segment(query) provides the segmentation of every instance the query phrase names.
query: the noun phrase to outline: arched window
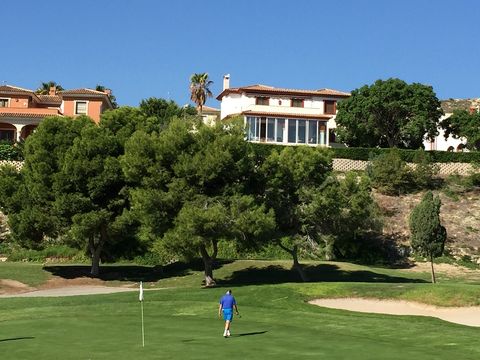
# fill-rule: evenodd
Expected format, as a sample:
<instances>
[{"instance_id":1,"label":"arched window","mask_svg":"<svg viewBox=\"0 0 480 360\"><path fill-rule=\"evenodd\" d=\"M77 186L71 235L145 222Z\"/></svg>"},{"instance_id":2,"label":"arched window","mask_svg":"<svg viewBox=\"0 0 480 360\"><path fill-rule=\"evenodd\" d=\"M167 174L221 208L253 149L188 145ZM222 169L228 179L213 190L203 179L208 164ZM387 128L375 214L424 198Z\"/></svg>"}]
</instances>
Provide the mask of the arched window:
<instances>
[{"instance_id":1,"label":"arched window","mask_svg":"<svg viewBox=\"0 0 480 360\"><path fill-rule=\"evenodd\" d=\"M459 144L457 147L456 151L459 152L463 152L463 151L465 147L465 145L463 144Z\"/></svg>"},{"instance_id":2,"label":"arched window","mask_svg":"<svg viewBox=\"0 0 480 360\"><path fill-rule=\"evenodd\" d=\"M453 152L454 151L454 147L453 146L449 146L447 150L449 152Z\"/></svg>"}]
</instances>

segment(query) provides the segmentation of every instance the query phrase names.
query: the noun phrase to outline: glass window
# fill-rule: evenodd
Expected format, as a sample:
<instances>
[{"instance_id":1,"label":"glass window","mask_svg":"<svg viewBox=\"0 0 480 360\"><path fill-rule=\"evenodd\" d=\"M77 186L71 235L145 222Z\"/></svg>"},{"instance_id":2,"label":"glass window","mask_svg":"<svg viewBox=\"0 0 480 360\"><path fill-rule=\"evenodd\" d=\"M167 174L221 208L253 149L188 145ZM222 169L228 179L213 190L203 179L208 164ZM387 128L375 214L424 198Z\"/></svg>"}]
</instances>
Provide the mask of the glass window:
<instances>
[{"instance_id":1,"label":"glass window","mask_svg":"<svg viewBox=\"0 0 480 360\"><path fill-rule=\"evenodd\" d=\"M253 140L258 141L260 138L260 118L256 117L258 118L254 118L255 120L255 135Z\"/></svg>"},{"instance_id":2,"label":"glass window","mask_svg":"<svg viewBox=\"0 0 480 360\"><path fill-rule=\"evenodd\" d=\"M85 101L77 101L75 104L75 114L80 115L84 114L85 116L87 113L87 102Z\"/></svg>"},{"instance_id":3,"label":"glass window","mask_svg":"<svg viewBox=\"0 0 480 360\"><path fill-rule=\"evenodd\" d=\"M320 124L318 125L319 133L319 144L321 145L325 145L325 139L326 125L324 124Z\"/></svg>"},{"instance_id":4,"label":"glass window","mask_svg":"<svg viewBox=\"0 0 480 360\"><path fill-rule=\"evenodd\" d=\"M302 144L306 143L306 120L297 120L298 126L298 143L302 143Z\"/></svg>"},{"instance_id":5,"label":"glass window","mask_svg":"<svg viewBox=\"0 0 480 360\"><path fill-rule=\"evenodd\" d=\"M284 142L285 123L285 119L277 119L276 139L277 142Z\"/></svg>"},{"instance_id":6,"label":"glass window","mask_svg":"<svg viewBox=\"0 0 480 360\"><path fill-rule=\"evenodd\" d=\"M308 143L311 144L317 144L317 126L318 122L315 120L309 120L308 123Z\"/></svg>"},{"instance_id":7,"label":"glass window","mask_svg":"<svg viewBox=\"0 0 480 360\"><path fill-rule=\"evenodd\" d=\"M288 143L296 143L296 120L294 119L288 119Z\"/></svg>"},{"instance_id":8,"label":"glass window","mask_svg":"<svg viewBox=\"0 0 480 360\"><path fill-rule=\"evenodd\" d=\"M269 104L269 97L256 97L256 105L264 105L268 106Z\"/></svg>"},{"instance_id":9,"label":"glass window","mask_svg":"<svg viewBox=\"0 0 480 360\"><path fill-rule=\"evenodd\" d=\"M275 140L275 119L273 118L268 118L267 121L267 142L274 142Z\"/></svg>"},{"instance_id":10,"label":"glass window","mask_svg":"<svg viewBox=\"0 0 480 360\"><path fill-rule=\"evenodd\" d=\"M12 130L1 130L0 128L0 141L4 141L13 142L14 140L14 131Z\"/></svg>"},{"instance_id":11,"label":"glass window","mask_svg":"<svg viewBox=\"0 0 480 360\"><path fill-rule=\"evenodd\" d=\"M304 103L303 99L295 99L295 98L291 100L291 106L294 107L304 107Z\"/></svg>"},{"instance_id":12,"label":"glass window","mask_svg":"<svg viewBox=\"0 0 480 360\"><path fill-rule=\"evenodd\" d=\"M253 117L247 117L247 121L248 131L247 139L251 141L254 140L255 136L255 118Z\"/></svg>"},{"instance_id":13,"label":"glass window","mask_svg":"<svg viewBox=\"0 0 480 360\"><path fill-rule=\"evenodd\" d=\"M8 99L0 99L0 107L8 107Z\"/></svg>"}]
</instances>

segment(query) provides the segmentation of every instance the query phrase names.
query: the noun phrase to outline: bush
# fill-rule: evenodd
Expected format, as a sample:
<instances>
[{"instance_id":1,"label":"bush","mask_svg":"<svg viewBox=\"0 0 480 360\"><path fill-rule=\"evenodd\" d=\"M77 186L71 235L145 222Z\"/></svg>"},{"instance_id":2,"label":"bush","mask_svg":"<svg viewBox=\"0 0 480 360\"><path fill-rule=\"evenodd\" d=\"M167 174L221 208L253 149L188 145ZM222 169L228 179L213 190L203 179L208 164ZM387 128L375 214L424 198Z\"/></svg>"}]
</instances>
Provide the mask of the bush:
<instances>
[{"instance_id":1,"label":"bush","mask_svg":"<svg viewBox=\"0 0 480 360\"><path fill-rule=\"evenodd\" d=\"M4 247L5 254L8 258L9 261L20 261L43 262L47 261L47 259L54 259L60 261L66 261L82 260L86 258L81 251L77 250L64 245L57 245L55 246L51 246L44 249L40 250L27 249L13 246L14 247Z\"/></svg>"},{"instance_id":2,"label":"bush","mask_svg":"<svg viewBox=\"0 0 480 360\"><path fill-rule=\"evenodd\" d=\"M21 147L16 144L7 143L3 142L4 143L0 143L0 160L15 161L23 160L22 152Z\"/></svg>"},{"instance_id":3,"label":"bush","mask_svg":"<svg viewBox=\"0 0 480 360\"><path fill-rule=\"evenodd\" d=\"M372 186L378 189L381 193L389 195L399 195L411 191L414 186L414 178L411 169L401 157L399 153L398 149L393 149L372 159L367 168L367 173L372 181Z\"/></svg>"},{"instance_id":4,"label":"bush","mask_svg":"<svg viewBox=\"0 0 480 360\"><path fill-rule=\"evenodd\" d=\"M439 170L439 166L433 163L431 159L432 159L430 154L422 150L417 152L414 157L413 162L416 164L414 168L412 173L414 182L416 187L420 189L430 189L434 187L434 176L438 174Z\"/></svg>"}]
</instances>

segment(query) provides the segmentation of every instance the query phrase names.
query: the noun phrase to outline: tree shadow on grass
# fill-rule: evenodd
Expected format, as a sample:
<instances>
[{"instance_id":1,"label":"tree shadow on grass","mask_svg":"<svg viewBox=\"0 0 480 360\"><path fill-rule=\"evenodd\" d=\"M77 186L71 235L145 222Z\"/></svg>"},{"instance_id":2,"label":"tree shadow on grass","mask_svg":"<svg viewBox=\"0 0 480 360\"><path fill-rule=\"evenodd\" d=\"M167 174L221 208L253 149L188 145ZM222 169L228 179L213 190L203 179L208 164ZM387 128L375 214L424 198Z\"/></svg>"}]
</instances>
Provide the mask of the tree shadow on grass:
<instances>
[{"instance_id":1,"label":"tree shadow on grass","mask_svg":"<svg viewBox=\"0 0 480 360\"><path fill-rule=\"evenodd\" d=\"M319 265L304 265L304 270L310 282L357 282L380 283L426 283L426 280L394 276L363 270L342 270L337 265L331 264L321 264ZM220 285L248 285L277 284L291 282L303 282L295 269L286 269L278 265L271 265L266 267L252 267L234 272L230 277L216 281Z\"/></svg>"},{"instance_id":2,"label":"tree shadow on grass","mask_svg":"<svg viewBox=\"0 0 480 360\"><path fill-rule=\"evenodd\" d=\"M178 277L190 275L194 271L204 271L203 262L200 260L194 260L190 262L177 262L164 266L121 265L101 265L98 279L106 281L126 281L137 282L142 281L149 282L153 282L172 277ZM91 267L88 265L46 265L43 269L49 272L53 275L66 279L73 279L83 277L93 277L90 273ZM213 268L216 269L232 261L218 261Z\"/></svg>"},{"instance_id":3,"label":"tree shadow on grass","mask_svg":"<svg viewBox=\"0 0 480 360\"><path fill-rule=\"evenodd\" d=\"M14 341L23 340L35 339L35 337L29 336L27 337L18 337L14 338L0 339L0 342Z\"/></svg>"}]
</instances>

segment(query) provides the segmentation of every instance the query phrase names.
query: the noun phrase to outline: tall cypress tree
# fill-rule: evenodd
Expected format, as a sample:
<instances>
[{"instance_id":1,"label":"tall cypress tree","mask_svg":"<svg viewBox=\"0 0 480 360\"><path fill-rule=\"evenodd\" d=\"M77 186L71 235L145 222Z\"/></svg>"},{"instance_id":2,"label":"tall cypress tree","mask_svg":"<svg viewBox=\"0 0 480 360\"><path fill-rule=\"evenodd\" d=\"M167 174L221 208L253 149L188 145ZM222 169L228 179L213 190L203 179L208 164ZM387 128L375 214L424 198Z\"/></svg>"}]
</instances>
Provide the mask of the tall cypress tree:
<instances>
[{"instance_id":1,"label":"tall cypress tree","mask_svg":"<svg viewBox=\"0 0 480 360\"><path fill-rule=\"evenodd\" d=\"M409 222L411 234L411 244L414 250L421 255L430 258L432 279L432 283L436 282L433 264L433 258L443 255L445 241L447 236L446 229L441 225L439 216L440 212L441 202L438 196L433 196L432 192L428 191L424 196L422 200L411 212Z\"/></svg>"}]
</instances>

